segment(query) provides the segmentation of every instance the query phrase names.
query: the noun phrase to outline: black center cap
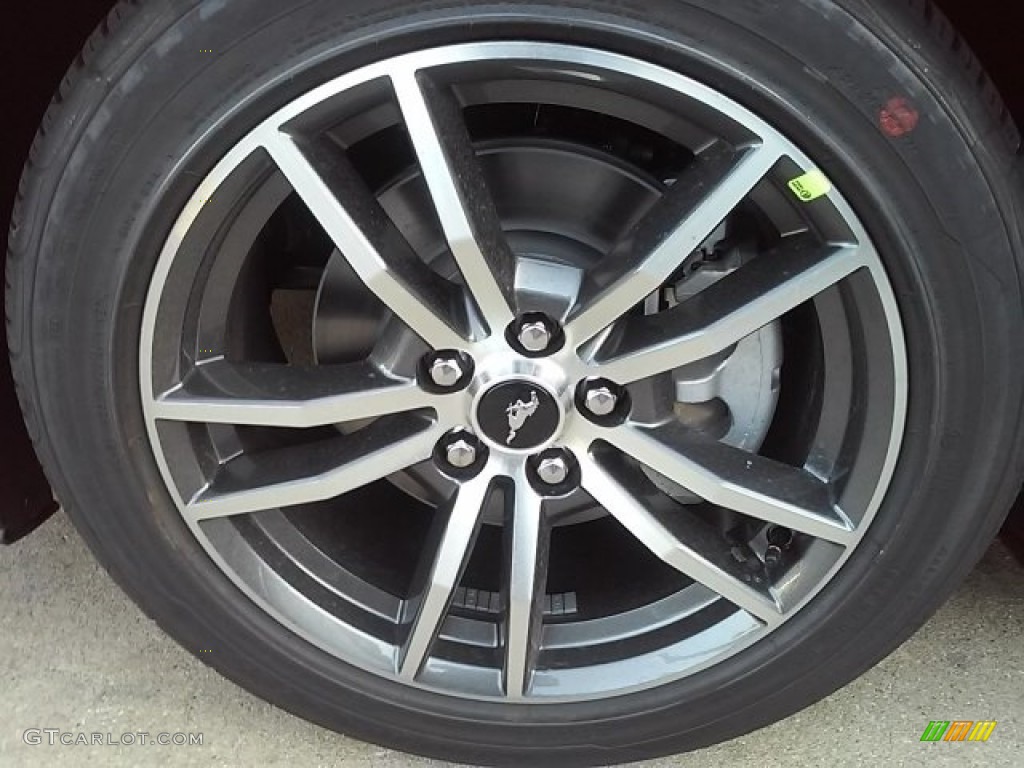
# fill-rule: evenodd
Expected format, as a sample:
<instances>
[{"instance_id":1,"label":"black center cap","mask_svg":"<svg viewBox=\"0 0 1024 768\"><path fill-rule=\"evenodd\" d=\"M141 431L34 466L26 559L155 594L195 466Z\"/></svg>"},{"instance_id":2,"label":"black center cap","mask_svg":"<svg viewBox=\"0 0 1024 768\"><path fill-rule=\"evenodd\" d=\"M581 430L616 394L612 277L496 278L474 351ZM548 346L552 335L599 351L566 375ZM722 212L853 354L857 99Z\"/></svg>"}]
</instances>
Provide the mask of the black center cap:
<instances>
[{"instance_id":1,"label":"black center cap","mask_svg":"<svg viewBox=\"0 0 1024 768\"><path fill-rule=\"evenodd\" d=\"M478 405L477 418L480 427L493 443L517 450L529 449L548 441L558 428L560 421L560 410L554 398L543 388L529 381L515 380L496 385L484 394Z\"/></svg>"}]
</instances>

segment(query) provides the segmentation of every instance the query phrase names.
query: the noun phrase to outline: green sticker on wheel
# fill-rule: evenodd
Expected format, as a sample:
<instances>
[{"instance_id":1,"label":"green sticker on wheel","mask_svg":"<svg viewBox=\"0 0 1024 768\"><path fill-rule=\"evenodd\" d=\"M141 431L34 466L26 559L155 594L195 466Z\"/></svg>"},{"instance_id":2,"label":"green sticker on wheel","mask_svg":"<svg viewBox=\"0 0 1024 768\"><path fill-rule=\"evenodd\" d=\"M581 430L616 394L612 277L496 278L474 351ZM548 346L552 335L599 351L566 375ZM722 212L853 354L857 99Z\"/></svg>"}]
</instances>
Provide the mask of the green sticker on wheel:
<instances>
[{"instance_id":1,"label":"green sticker on wheel","mask_svg":"<svg viewBox=\"0 0 1024 768\"><path fill-rule=\"evenodd\" d=\"M799 199L805 202L810 202L828 194L833 187L827 176L816 169L792 180L788 183L789 187Z\"/></svg>"}]
</instances>

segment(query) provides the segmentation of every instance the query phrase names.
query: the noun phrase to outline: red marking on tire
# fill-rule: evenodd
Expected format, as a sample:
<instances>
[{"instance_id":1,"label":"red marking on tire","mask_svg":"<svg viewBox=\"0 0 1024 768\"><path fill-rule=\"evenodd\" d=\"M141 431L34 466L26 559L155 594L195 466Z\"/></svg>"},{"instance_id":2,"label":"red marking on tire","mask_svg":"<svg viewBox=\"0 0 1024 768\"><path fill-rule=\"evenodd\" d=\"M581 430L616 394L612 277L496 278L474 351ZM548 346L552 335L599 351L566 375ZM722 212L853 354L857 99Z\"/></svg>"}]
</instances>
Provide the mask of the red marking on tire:
<instances>
[{"instance_id":1,"label":"red marking on tire","mask_svg":"<svg viewBox=\"0 0 1024 768\"><path fill-rule=\"evenodd\" d=\"M901 97L895 97L890 99L880 111L879 116L879 125L884 134L891 138L900 138L914 131L919 123L920 115L908 99Z\"/></svg>"}]
</instances>

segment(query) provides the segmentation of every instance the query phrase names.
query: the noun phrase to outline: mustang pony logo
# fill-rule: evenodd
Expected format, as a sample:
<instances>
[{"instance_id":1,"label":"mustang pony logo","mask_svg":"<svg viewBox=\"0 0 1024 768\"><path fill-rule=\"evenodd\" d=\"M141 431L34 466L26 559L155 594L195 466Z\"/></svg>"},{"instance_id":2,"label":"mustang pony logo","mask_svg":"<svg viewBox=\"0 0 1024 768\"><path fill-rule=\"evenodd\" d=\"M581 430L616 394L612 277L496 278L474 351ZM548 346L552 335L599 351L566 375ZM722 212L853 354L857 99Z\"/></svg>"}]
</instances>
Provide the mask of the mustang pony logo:
<instances>
[{"instance_id":1,"label":"mustang pony logo","mask_svg":"<svg viewBox=\"0 0 1024 768\"><path fill-rule=\"evenodd\" d=\"M518 432L523 426L528 418L532 416L538 409L540 402L536 391L531 391L530 400L526 402L520 399L509 405L506 409L510 431L506 441L507 444L511 444Z\"/></svg>"}]
</instances>

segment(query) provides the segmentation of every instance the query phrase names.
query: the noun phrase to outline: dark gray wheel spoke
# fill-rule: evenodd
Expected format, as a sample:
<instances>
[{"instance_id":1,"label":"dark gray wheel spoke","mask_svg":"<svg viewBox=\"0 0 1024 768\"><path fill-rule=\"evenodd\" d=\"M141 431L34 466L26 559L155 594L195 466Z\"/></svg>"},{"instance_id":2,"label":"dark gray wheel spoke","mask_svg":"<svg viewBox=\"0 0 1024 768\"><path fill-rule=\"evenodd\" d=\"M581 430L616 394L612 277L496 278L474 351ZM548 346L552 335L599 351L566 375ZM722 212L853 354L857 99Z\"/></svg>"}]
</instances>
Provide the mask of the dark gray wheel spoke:
<instances>
[{"instance_id":1,"label":"dark gray wheel spoke","mask_svg":"<svg viewBox=\"0 0 1024 768\"><path fill-rule=\"evenodd\" d=\"M279 168L331 238L336 246L368 288L426 342L437 349L464 347L469 331L459 290L436 274L419 258L367 189L340 149L320 142L305 142L276 131L264 140L265 147Z\"/></svg>"},{"instance_id":2,"label":"dark gray wheel spoke","mask_svg":"<svg viewBox=\"0 0 1024 768\"><path fill-rule=\"evenodd\" d=\"M284 447L250 455L244 453L228 461L219 469L210 485L198 494L187 506L187 515L197 520L234 515L326 500L356 489L429 458L440 435L440 429L431 422L410 416L384 418L355 433L307 445Z\"/></svg>"},{"instance_id":3,"label":"dark gray wheel spoke","mask_svg":"<svg viewBox=\"0 0 1024 768\"><path fill-rule=\"evenodd\" d=\"M712 356L771 323L866 266L866 259L861 247L849 245L821 246L806 238L798 238L779 249L762 255L701 293L671 309L648 316L631 316L623 321L620 332L593 353L593 362L603 376L622 383L629 383Z\"/></svg>"},{"instance_id":4,"label":"dark gray wheel spoke","mask_svg":"<svg viewBox=\"0 0 1024 768\"><path fill-rule=\"evenodd\" d=\"M486 473L461 485L452 499L443 507L438 509L431 535L425 543L423 549L424 554L414 578L413 595L405 606L406 620L410 625L409 634L400 652L399 671L402 676L409 679L415 678L429 654L449 609L452 597L468 562L480 523L481 511L492 487L493 477Z\"/></svg>"},{"instance_id":5,"label":"dark gray wheel spoke","mask_svg":"<svg viewBox=\"0 0 1024 768\"><path fill-rule=\"evenodd\" d=\"M567 332L576 344L582 344L603 330L662 286L689 255L697 249L767 174L781 157L779 148L772 144L735 151L719 142L701 153L692 167L676 181L665 196L588 278L578 302L578 307L567 322Z\"/></svg>"},{"instance_id":6,"label":"dark gray wheel spoke","mask_svg":"<svg viewBox=\"0 0 1024 768\"><path fill-rule=\"evenodd\" d=\"M391 378L370 363L360 362L345 365L306 367L259 363L239 363L217 360L197 366L186 377L182 384L155 400L153 408L156 418L179 421L301 428L318 426L374 417L427 407L435 398L418 387L415 381Z\"/></svg>"},{"instance_id":7,"label":"dark gray wheel spoke","mask_svg":"<svg viewBox=\"0 0 1024 768\"><path fill-rule=\"evenodd\" d=\"M693 515L675 505L666 505L667 498L645 479L625 468L615 466L613 461L605 462L594 456L580 460L584 489L657 557L691 578L703 584L731 602L768 624L777 623L781 614L780 606L772 595L765 579L755 580L742 563L732 558L722 537Z\"/></svg>"},{"instance_id":8,"label":"dark gray wheel spoke","mask_svg":"<svg viewBox=\"0 0 1024 768\"><path fill-rule=\"evenodd\" d=\"M466 283L492 333L500 333L513 319L514 300L515 258L506 240L460 111L452 93L410 70L391 75L408 131L448 244Z\"/></svg>"},{"instance_id":9,"label":"dark gray wheel spoke","mask_svg":"<svg viewBox=\"0 0 1024 768\"><path fill-rule=\"evenodd\" d=\"M550 543L550 528L542 513L542 500L531 488L525 477L516 478L513 490L507 491L506 546L508 569L506 592L507 597L504 630L505 663L504 676L505 694L511 698L519 698L527 695L539 651Z\"/></svg>"},{"instance_id":10,"label":"dark gray wheel spoke","mask_svg":"<svg viewBox=\"0 0 1024 768\"><path fill-rule=\"evenodd\" d=\"M625 425L602 433L601 438L638 461L708 501L752 517L843 545L851 544L855 538L852 525L835 504L830 486L804 469L797 468L712 440L674 423L654 430Z\"/></svg>"}]
</instances>

